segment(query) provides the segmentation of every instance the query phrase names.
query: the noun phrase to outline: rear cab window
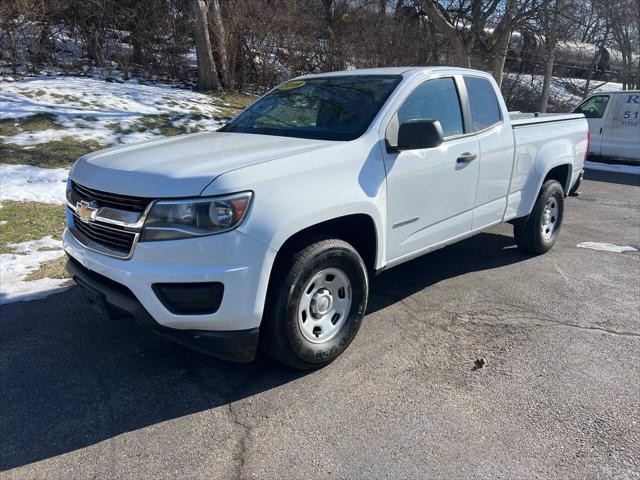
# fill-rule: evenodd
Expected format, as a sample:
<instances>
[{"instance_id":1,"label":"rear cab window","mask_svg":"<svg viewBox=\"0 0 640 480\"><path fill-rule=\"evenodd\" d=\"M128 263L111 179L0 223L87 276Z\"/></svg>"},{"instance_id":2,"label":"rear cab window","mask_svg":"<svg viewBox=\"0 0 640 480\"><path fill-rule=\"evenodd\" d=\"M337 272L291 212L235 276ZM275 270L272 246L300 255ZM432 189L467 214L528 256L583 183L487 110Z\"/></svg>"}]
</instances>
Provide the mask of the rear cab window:
<instances>
[{"instance_id":1,"label":"rear cab window","mask_svg":"<svg viewBox=\"0 0 640 480\"><path fill-rule=\"evenodd\" d=\"M598 95L590 98L585 101L577 107L574 111L574 113L582 113L587 118L602 118L605 112L607 105L609 101L609 95Z\"/></svg>"},{"instance_id":2,"label":"rear cab window","mask_svg":"<svg viewBox=\"0 0 640 480\"><path fill-rule=\"evenodd\" d=\"M447 77L428 80L418 85L408 96L398 110L397 115L399 124L412 120L436 120L440 122L444 138L460 135L464 133L463 119L458 92L453 78Z\"/></svg>"},{"instance_id":3,"label":"rear cab window","mask_svg":"<svg viewBox=\"0 0 640 480\"><path fill-rule=\"evenodd\" d=\"M502 114L499 102L492 84L489 80L480 77L464 76L464 82L467 90L468 100L471 112L473 130L476 132L487 129L502 122Z\"/></svg>"}]
</instances>

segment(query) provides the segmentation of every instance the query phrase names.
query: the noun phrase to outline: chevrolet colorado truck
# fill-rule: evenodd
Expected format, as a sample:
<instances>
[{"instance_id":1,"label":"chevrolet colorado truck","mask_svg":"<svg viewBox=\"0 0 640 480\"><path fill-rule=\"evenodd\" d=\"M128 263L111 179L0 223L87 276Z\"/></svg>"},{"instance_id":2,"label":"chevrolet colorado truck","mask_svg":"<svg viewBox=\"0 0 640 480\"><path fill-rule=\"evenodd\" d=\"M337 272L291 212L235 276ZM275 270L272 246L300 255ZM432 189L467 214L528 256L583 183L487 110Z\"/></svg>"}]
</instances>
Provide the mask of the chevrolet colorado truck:
<instances>
[{"instance_id":1,"label":"chevrolet colorado truck","mask_svg":"<svg viewBox=\"0 0 640 480\"><path fill-rule=\"evenodd\" d=\"M126 316L178 342L228 360L251 361L259 346L282 363L300 369L318 368L337 358L356 336L366 312L370 279L377 273L477 233L502 222L513 223L516 245L533 254L541 254L553 247L561 230L565 196L580 178L589 142L588 126L583 114L544 115L526 114L510 115L491 75L479 71L448 67L357 70L302 76L274 88L217 131L173 137L99 151L80 158L71 169L67 190L67 224L64 241L70 275L85 289L92 305L113 318Z\"/></svg>"}]
</instances>

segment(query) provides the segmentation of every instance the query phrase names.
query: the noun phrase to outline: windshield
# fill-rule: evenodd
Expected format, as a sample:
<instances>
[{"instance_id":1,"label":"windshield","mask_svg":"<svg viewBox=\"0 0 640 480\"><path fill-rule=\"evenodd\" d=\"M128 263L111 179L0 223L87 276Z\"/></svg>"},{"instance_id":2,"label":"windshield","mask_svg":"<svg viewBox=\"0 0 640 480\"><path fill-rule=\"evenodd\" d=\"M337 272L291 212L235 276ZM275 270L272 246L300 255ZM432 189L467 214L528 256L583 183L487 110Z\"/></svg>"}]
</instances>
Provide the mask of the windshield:
<instances>
[{"instance_id":1,"label":"windshield","mask_svg":"<svg viewBox=\"0 0 640 480\"><path fill-rule=\"evenodd\" d=\"M379 76L361 75L352 76L324 77L296 80L284 83L259 100L221 129L221 131L285 136L314 139L335 140L353 140L363 134L390 94L401 80L400 76L383 75Z\"/></svg>"}]
</instances>

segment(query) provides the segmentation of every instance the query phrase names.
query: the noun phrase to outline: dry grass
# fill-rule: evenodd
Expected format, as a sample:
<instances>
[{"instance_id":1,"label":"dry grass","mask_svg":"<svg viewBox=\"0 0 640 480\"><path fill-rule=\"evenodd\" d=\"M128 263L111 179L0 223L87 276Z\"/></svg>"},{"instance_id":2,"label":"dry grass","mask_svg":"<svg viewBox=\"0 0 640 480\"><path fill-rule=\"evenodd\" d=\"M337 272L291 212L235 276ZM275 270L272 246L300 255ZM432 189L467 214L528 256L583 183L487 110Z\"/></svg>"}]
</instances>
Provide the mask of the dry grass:
<instances>
[{"instance_id":1,"label":"dry grass","mask_svg":"<svg viewBox=\"0 0 640 480\"><path fill-rule=\"evenodd\" d=\"M65 225L65 207L61 205L53 205L31 202L2 201L3 207L0 211L0 220L5 220L6 224L0 226L0 253L14 253L12 249L6 245L10 243L19 243L31 240L36 240L49 235L57 239L61 238Z\"/></svg>"},{"instance_id":2,"label":"dry grass","mask_svg":"<svg viewBox=\"0 0 640 480\"><path fill-rule=\"evenodd\" d=\"M28 148L13 144L5 143L0 140L0 162L12 164L25 164L47 168L68 167L81 156L104 147L96 141L79 141L69 137L65 137L60 140L44 143Z\"/></svg>"},{"instance_id":3,"label":"dry grass","mask_svg":"<svg viewBox=\"0 0 640 480\"><path fill-rule=\"evenodd\" d=\"M68 278L68 275L65 269L66 260L66 256L45 262L41 264L39 269L29 274L25 279L27 281L31 281L46 278L57 279Z\"/></svg>"}]
</instances>

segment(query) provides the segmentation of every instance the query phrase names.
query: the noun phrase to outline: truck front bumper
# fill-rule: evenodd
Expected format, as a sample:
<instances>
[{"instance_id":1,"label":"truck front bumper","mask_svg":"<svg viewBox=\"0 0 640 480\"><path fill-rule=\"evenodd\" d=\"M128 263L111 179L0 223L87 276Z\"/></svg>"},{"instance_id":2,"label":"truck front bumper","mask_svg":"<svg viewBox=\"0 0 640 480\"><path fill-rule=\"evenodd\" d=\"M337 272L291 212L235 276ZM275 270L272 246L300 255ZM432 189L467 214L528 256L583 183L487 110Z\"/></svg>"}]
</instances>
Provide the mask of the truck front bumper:
<instances>
[{"instance_id":1,"label":"truck front bumper","mask_svg":"<svg viewBox=\"0 0 640 480\"><path fill-rule=\"evenodd\" d=\"M259 328L236 331L179 330L159 325L128 288L84 267L70 255L67 261L66 270L74 281L85 290L88 300L92 307L111 318L130 317L142 326L176 342L191 348L229 361L246 362L253 360L257 349L259 333Z\"/></svg>"},{"instance_id":2,"label":"truck front bumper","mask_svg":"<svg viewBox=\"0 0 640 480\"><path fill-rule=\"evenodd\" d=\"M110 316L129 316L152 330L187 346L224 359L236 361L249 361L254 358L257 346L258 336L270 273L276 251L237 231L196 239L160 242L138 243L131 259L126 260L107 256L86 248L67 230L63 236L65 252L69 255L68 270L72 278L88 292L88 297ZM192 287L196 288L203 285L222 285L220 289L214 290L220 297L214 309L207 311L179 311L169 305L158 287L180 287L182 295Z\"/></svg>"}]
</instances>

